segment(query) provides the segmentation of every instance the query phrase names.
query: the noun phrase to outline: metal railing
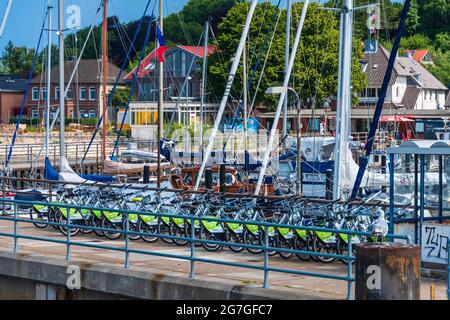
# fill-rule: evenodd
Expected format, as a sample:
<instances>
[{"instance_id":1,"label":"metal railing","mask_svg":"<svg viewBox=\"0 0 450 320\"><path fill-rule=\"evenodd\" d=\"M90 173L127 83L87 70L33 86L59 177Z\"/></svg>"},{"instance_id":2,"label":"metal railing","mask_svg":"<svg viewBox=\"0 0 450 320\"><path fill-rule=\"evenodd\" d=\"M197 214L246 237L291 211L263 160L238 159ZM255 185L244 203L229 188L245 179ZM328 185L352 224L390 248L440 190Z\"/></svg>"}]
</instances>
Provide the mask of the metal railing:
<instances>
[{"instance_id":1,"label":"metal railing","mask_svg":"<svg viewBox=\"0 0 450 320\"><path fill-rule=\"evenodd\" d=\"M42 144L15 144L11 160L11 164L15 165L25 165L32 166L38 159L41 163L44 160L45 152L44 148ZM89 145L89 141L82 142L67 142L65 145L65 157L70 161L80 164ZM158 146L156 140L135 140L121 139L119 145L119 151L129 143L136 143L141 150L155 151ZM98 164L101 163L101 141L97 140L93 142L93 143L85 159ZM60 156L60 148L59 144L52 143L49 147L49 158L56 164ZM10 149L10 145L0 145L0 158L2 157L6 158ZM115 140L109 139L106 144L107 150L112 150Z\"/></svg>"},{"instance_id":2,"label":"metal railing","mask_svg":"<svg viewBox=\"0 0 450 320\"><path fill-rule=\"evenodd\" d=\"M269 272L273 272L321 278L347 282L347 299L352 299L354 278L352 261L356 260L352 253L353 245L353 237L370 237L372 233L347 230L289 225L257 221L246 221L209 217L203 217L155 212L144 212L105 208L96 208L60 203L55 203L15 200L0 198L0 204L13 206L13 214L0 216L0 221L8 221L13 223L13 232L9 233L5 231L0 232L0 236L14 238L13 251L18 252L19 239L24 239L62 244L66 245L66 259L71 260L71 250L73 246L108 250L124 253L124 267L128 269L130 265L130 254L138 254L168 258L182 259L190 262L189 278L196 278L196 263L202 263L258 270L263 272L263 288L269 288ZM263 232L271 228L287 228L291 230L303 230L307 232L326 232L335 235L347 235L347 254L328 253L273 247L269 244L269 232ZM18 208L21 204L31 206L35 205L44 206L54 210L65 208L67 216L65 223L39 220L39 224L66 229L66 239L62 240L51 237L37 236L20 234L19 223L35 224L37 220L23 218L18 215ZM269 262L269 252L282 252L301 255L332 258L345 261L347 265L346 275L340 275L328 273L304 271L290 268L282 268L271 266ZM233 223L243 226L247 225L258 226L264 235L263 245L257 245L231 242L220 240L202 239L197 235L195 226L205 221L215 222L221 224ZM258 265L197 257L196 244L206 244L247 248L262 251L263 255L263 265ZM130 215L164 217L171 219L178 218L190 223L189 236L176 236L168 234L152 233L143 233L130 230ZM190 248L189 255L183 255L152 251L152 245L148 244L148 250L139 250L130 248L130 235L163 238L188 242ZM82 210L121 213L124 224L124 229L110 229L79 224L75 224L71 218L72 208L78 213ZM124 246L120 247L82 242L74 240L70 231L74 228L103 232L121 233L125 239ZM389 234L387 238L404 240L409 244L409 237Z\"/></svg>"},{"instance_id":3,"label":"metal railing","mask_svg":"<svg viewBox=\"0 0 450 320\"><path fill-rule=\"evenodd\" d=\"M450 300L450 239L448 239L447 242L447 299Z\"/></svg>"}]
</instances>

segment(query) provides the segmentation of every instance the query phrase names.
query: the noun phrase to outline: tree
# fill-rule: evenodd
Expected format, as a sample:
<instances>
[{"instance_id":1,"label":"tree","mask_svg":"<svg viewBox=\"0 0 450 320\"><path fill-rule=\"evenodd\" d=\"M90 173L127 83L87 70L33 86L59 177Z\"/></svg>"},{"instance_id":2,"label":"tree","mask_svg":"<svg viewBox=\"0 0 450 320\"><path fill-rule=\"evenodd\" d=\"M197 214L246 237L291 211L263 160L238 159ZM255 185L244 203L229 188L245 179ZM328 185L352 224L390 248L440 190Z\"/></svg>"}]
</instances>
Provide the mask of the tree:
<instances>
[{"instance_id":1,"label":"tree","mask_svg":"<svg viewBox=\"0 0 450 320\"><path fill-rule=\"evenodd\" d=\"M432 47L431 40L426 36L422 34L417 34L407 37L403 37L401 40L401 48L405 50L406 49L414 50L421 49L428 49Z\"/></svg>"},{"instance_id":2,"label":"tree","mask_svg":"<svg viewBox=\"0 0 450 320\"><path fill-rule=\"evenodd\" d=\"M450 86L450 51L442 52L444 51L438 50L433 55L434 60L436 65L428 66L427 65L427 69L438 79L445 85Z\"/></svg>"},{"instance_id":3,"label":"tree","mask_svg":"<svg viewBox=\"0 0 450 320\"><path fill-rule=\"evenodd\" d=\"M415 34L420 28L420 22L419 7L417 1L418 0L411 0L411 3L407 18L406 25L407 26L406 30L406 34L409 35Z\"/></svg>"},{"instance_id":4,"label":"tree","mask_svg":"<svg viewBox=\"0 0 450 320\"><path fill-rule=\"evenodd\" d=\"M336 96L338 75L337 73L338 59L339 25L334 13L319 9L319 4L311 3L306 17L299 48L292 77L294 87L301 95L304 100L311 97L315 97L319 108L327 97ZM249 3L241 3L232 8L219 26L219 34L216 44L220 52L221 60L217 54L210 62L209 71L216 95L221 96L226 82L225 78L231 65L232 58L238 45L249 7ZM262 103L273 107L276 97L263 94L267 87L281 84L284 79L284 52L286 11L283 9L277 28L271 32L276 32L259 90L257 94L256 103ZM267 2L258 5L251 24L248 46L250 55L249 59L252 63L249 69L253 69L257 57L262 49L265 37L270 30L270 24L277 8ZM362 72L358 61L363 57L361 41L354 39L354 54L352 76L352 84L354 92L360 92L365 87L365 76ZM264 60L267 54L269 43L262 53L262 61L255 74L250 90L250 97L254 96ZM242 90L242 68L238 69L232 93L235 99L239 98ZM293 31L297 27L303 4L297 2L293 7Z\"/></svg>"},{"instance_id":5,"label":"tree","mask_svg":"<svg viewBox=\"0 0 450 320\"><path fill-rule=\"evenodd\" d=\"M180 12L169 15L165 20L164 29L167 39L176 43L180 43L193 45L197 44L204 29L205 22L209 19L211 27L215 33L218 25L229 10L239 1L235 0L189 0Z\"/></svg>"},{"instance_id":6,"label":"tree","mask_svg":"<svg viewBox=\"0 0 450 320\"><path fill-rule=\"evenodd\" d=\"M35 55L35 49L30 49L23 46L21 47L16 47L10 40L4 49L2 54L0 58L0 71L5 74L11 74L20 75L27 78L32 67L34 55ZM37 63L34 73L35 75L41 71L41 64Z\"/></svg>"},{"instance_id":7,"label":"tree","mask_svg":"<svg viewBox=\"0 0 450 320\"><path fill-rule=\"evenodd\" d=\"M450 51L450 32L441 32L443 33L438 33L436 36L436 49L445 52Z\"/></svg>"},{"instance_id":8,"label":"tree","mask_svg":"<svg viewBox=\"0 0 450 320\"><path fill-rule=\"evenodd\" d=\"M117 88L114 92L113 96L111 100L111 105L114 107L122 107L127 106L130 93L130 88Z\"/></svg>"},{"instance_id":9,"label":"tree","mask_svg":"<svg viewBox=\"0 0 450 320\"><path fill-rule=\"evenodd\" d=\"M421 30L431 37L436 34L440 32L450 32L450 2L447 0L417 0L418 5L419 9L419 15L421 18Z\"/></svg>"}]
</instances>

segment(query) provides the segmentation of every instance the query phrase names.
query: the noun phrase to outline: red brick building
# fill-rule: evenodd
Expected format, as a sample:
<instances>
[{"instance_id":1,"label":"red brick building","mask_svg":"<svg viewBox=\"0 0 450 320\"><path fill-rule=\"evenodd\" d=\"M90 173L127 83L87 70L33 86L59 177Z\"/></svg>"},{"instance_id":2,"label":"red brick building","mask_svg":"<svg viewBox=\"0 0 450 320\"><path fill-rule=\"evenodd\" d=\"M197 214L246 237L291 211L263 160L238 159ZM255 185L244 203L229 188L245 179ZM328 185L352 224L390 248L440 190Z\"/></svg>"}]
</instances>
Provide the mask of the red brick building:
<instances>
[{"instance_id":1,"label":"red brick building","mask_svg":"<svg viewBox=\"0 0 450 320\"><path fill-rule=\"evenodd\" d=\"M26 80L19 76L9 75L0 75L0 123L5 124L9 123L11 118L17 117L20 112L21 106L24 98L24 94L26 85Z\"/></svg>"},{"instance_id":2,"label":"red brick building","mask_svg":"<svg viewBox=\"0 0 450 320\"><path fill-rule=\"evenodd\" d=\"M101 74L102 62L99 60L91 59L89 60L81 60L76 74L66 97L66 118L70 119L83 118L89 117L94 118L98 117L102 101L102 93ZM46 74L41 74L32 79L29 94L27 98L27 114L29 118L36 119L42 119L45 115L47 96ZM51 82L50 91L52 114L55 114L59 106L59 66L54 66L51 71ZM108 66L107 87L107 93L111 90L119 74L120 69L109 62ZM73 72L76 61L67 61L64 66L65 76L65 83L67 84ZM124 84L123 77L119 82L121 86Z\"/></svg>"}]
</instances>

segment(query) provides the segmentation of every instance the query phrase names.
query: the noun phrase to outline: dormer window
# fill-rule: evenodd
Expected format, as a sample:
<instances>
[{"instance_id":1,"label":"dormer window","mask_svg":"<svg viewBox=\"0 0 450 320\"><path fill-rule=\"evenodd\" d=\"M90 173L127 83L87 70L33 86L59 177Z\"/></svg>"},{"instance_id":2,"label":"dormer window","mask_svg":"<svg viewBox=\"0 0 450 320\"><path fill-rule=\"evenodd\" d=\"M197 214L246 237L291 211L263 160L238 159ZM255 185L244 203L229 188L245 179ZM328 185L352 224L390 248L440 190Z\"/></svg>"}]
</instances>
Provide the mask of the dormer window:
<instances>
[{"instance_id":1,"label":"dormer window","mask_svg":"<svg viewBox=\"0 0 450 320\"><path fill-rule=\"evenodd\" d=\"M375 69L373 70L378 69L378 64L374 64L372 67L372 69Z\"/></svg>"}]
</instances>

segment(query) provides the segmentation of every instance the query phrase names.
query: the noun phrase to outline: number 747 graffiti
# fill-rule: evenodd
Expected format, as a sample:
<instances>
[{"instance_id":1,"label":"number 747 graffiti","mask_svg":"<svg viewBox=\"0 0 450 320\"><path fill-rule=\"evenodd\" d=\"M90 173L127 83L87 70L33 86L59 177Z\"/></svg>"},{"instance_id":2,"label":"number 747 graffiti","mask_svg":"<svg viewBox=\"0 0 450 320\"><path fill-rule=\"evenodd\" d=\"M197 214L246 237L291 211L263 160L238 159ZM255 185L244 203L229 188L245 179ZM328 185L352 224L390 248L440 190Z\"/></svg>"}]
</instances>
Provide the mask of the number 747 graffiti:
<instances>
[{"instance_id":1,"label":"number 747 graffiti","mask_svg":"<svg viewBox=\"0 0 450 320\"><path fill-rule=\"evenodd\" d=\"M449 250L447 246L449 237L447 233L445 228L440 228L428 226L425 226L425 233L423 239L426 242L422 244L423 255L424 257L437 259L442 260L445 262L447 261L448 252Z\"/></svg>"}]
</instances>

